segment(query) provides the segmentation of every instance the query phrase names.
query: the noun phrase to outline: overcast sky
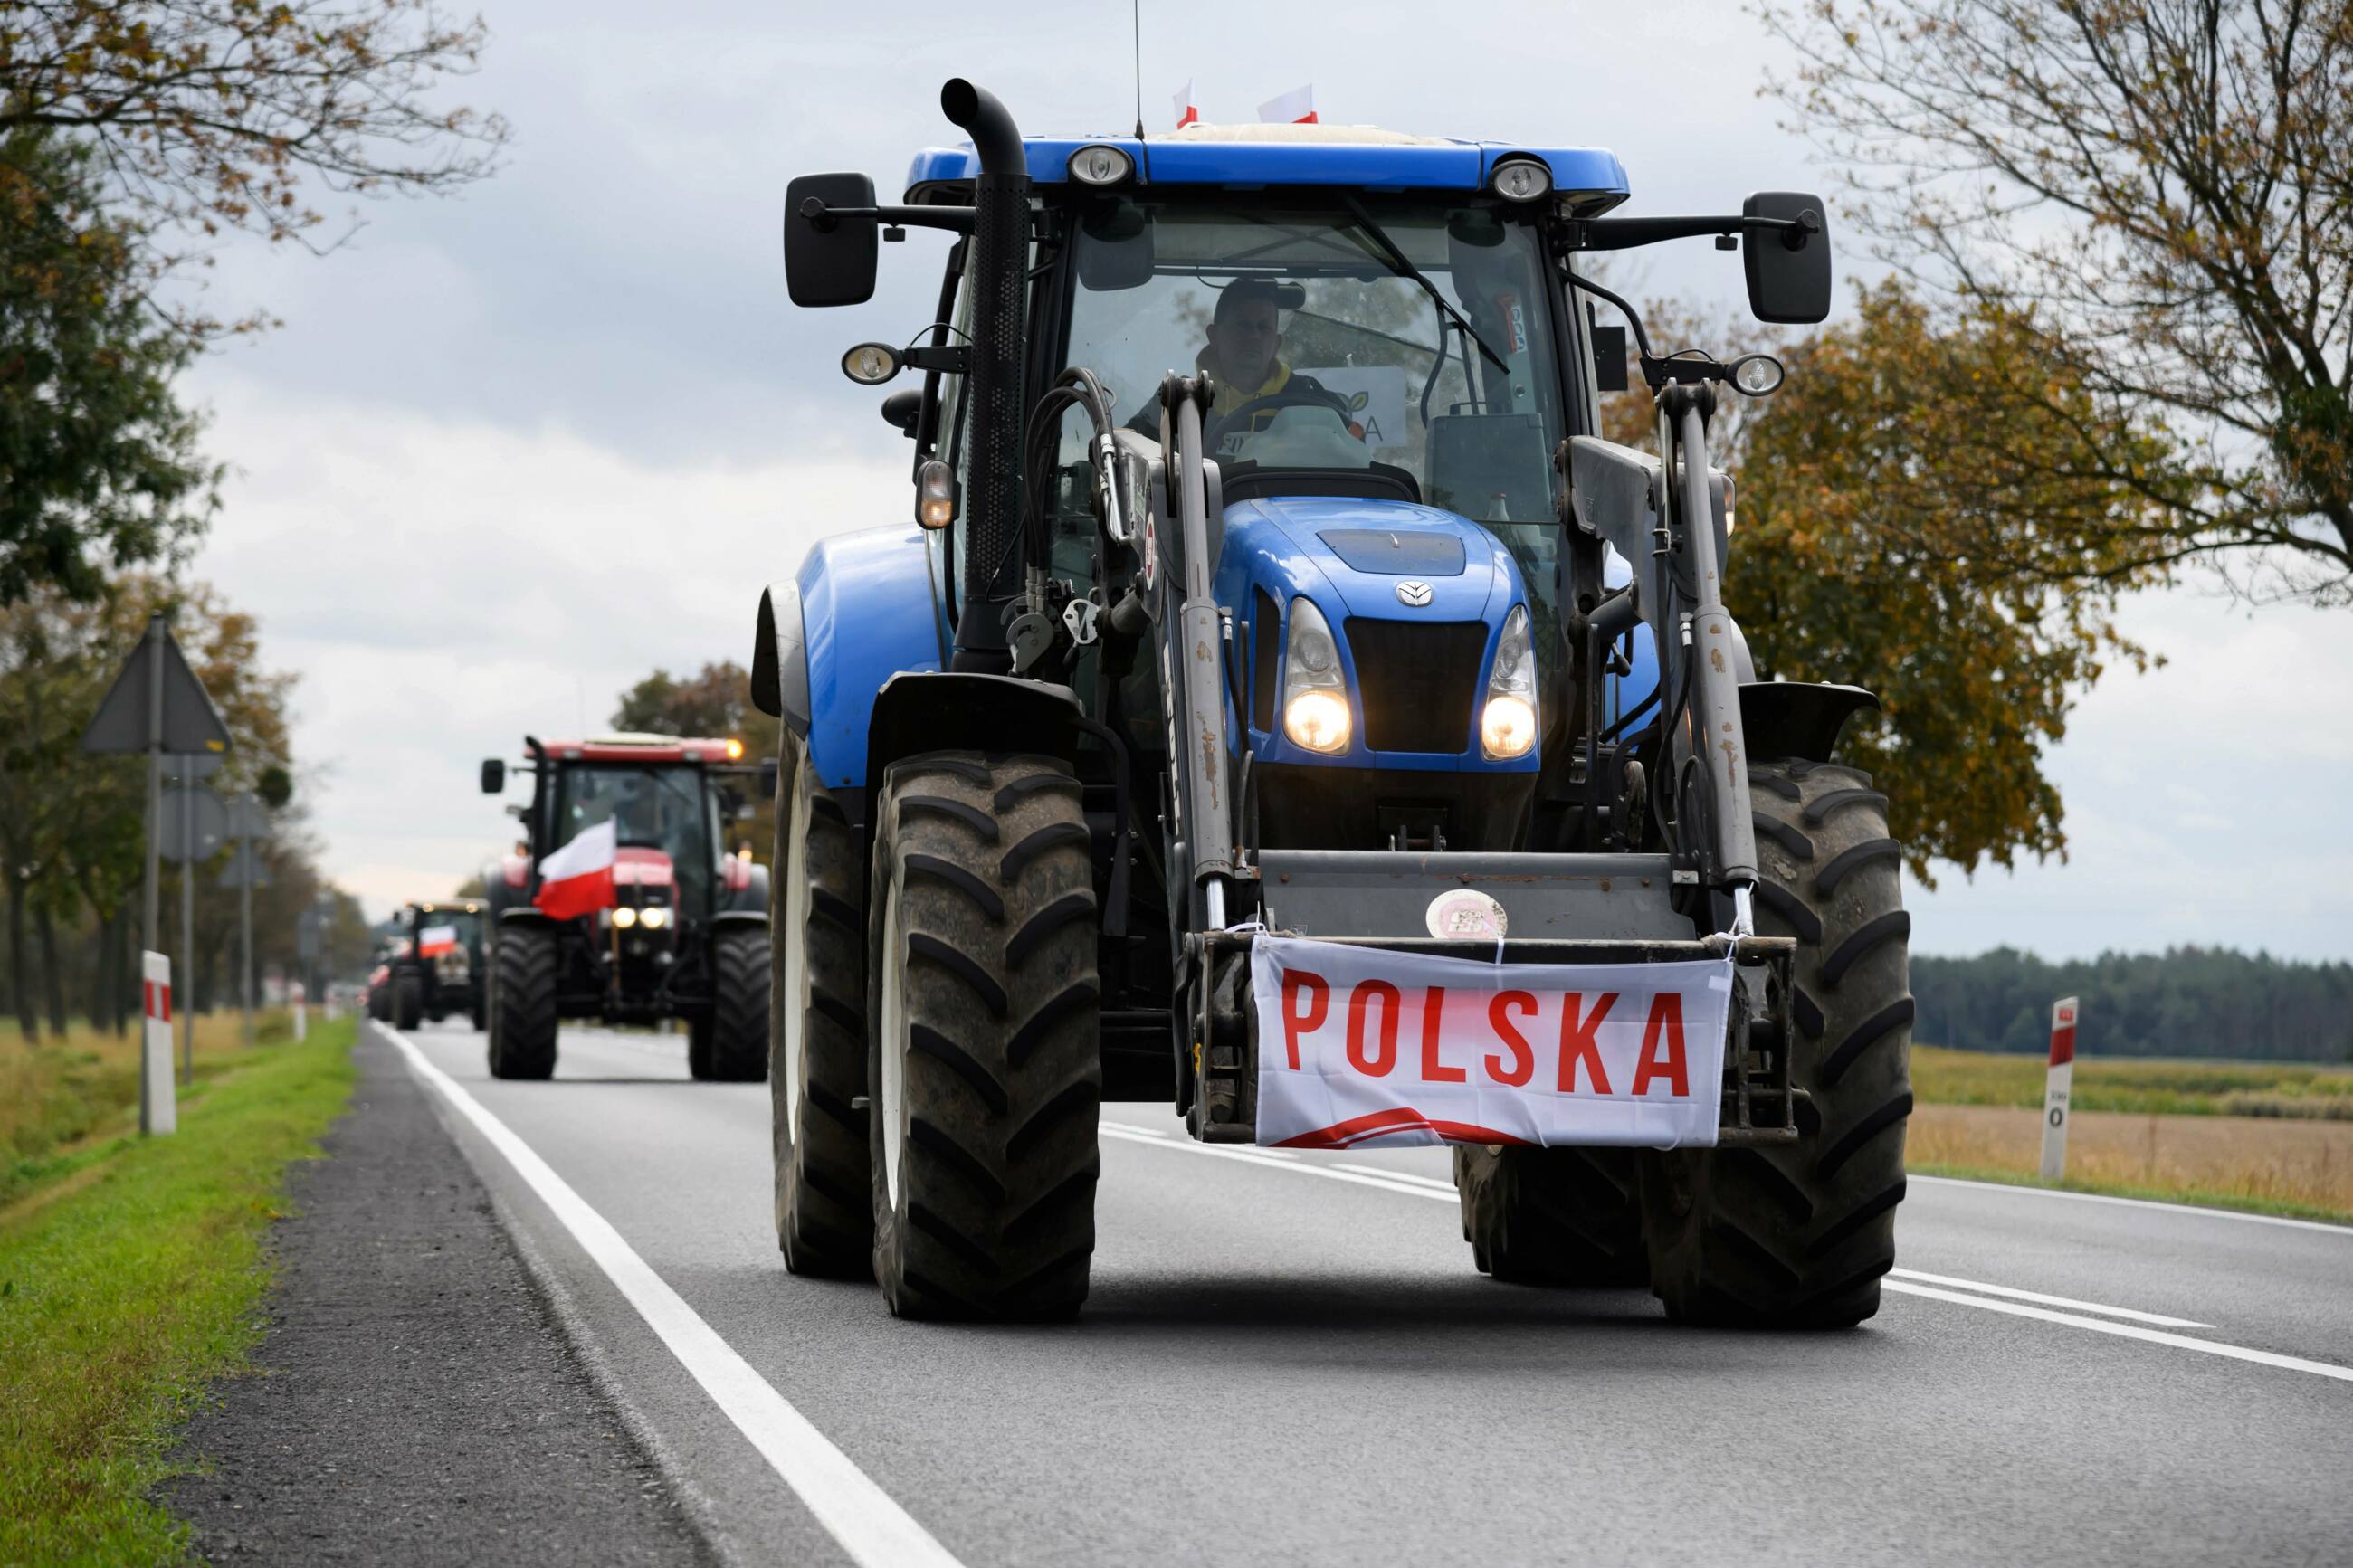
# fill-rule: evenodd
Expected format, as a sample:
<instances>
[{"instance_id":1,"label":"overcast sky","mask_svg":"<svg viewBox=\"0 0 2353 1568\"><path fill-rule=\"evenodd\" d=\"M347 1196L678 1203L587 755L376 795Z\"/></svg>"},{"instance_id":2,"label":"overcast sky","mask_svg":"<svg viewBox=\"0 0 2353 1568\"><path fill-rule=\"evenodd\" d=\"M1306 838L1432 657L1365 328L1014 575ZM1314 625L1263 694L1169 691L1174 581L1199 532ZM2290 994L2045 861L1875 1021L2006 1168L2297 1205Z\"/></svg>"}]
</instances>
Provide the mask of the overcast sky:
<instances>
[{"instance_id":1,"label":"overcast sky","mask_svg":"<svg viewBox=\"0 0 2353 1568\"><path fill-rule=\"evenodd\" d=\"M263 618L267 656L301 672L295 735L332 872L379 913L400 899L446 893L508 837L509 825L474 786L479 758L515 752L522 735L603 728L619 690L652 669L749 658L759 587L792 574L813 539L905 516L904 445L834 366L851 342L901 337L928 319L941 246L930 236L889 249L876 302L847 311L795 311L784 292L777 236L784 184L798 172L860 168L893 193L915 148L953 137L935 109L939 82L962 73L997 91L1028 131L1087 133L1133 125L1134 80L1125 4L828 5L487 0L492 46L462 100L508 115L516 137L498 177L451 201L367 203L360 236L330 258L229 247L212 285L222 313L261 302L285 328L206 361L191 385L213 414L210 447L237 469L197 570ZM2006 942L2056 957L2198 942L2330 959L2353 953L2342 892L2353 879L2353 616L2242 608L2187 590L2135 603L2125 626L2172 661L2151 675L2112 674L2084 700L2049 767L2066 799L2071 860L1912 889L1915 951L1966 953ZM1206 119L1250 120L1259 102L1311 81L1322 118L1423 133L1612 146L1630 168L1636 212L1724 210L1752 188L1827 185L1810 149L1753 90L1778 52L1732 3L1665 0L1642 7L1496 4L1436 19L1428 5L1219 4L1145 5L1143 98L1148 129L1171 123L1170 95L1190 78ZM1652 253L1645 289L1737 300L1737 262L1695 242Z\"/></svg>"}]
</instances>

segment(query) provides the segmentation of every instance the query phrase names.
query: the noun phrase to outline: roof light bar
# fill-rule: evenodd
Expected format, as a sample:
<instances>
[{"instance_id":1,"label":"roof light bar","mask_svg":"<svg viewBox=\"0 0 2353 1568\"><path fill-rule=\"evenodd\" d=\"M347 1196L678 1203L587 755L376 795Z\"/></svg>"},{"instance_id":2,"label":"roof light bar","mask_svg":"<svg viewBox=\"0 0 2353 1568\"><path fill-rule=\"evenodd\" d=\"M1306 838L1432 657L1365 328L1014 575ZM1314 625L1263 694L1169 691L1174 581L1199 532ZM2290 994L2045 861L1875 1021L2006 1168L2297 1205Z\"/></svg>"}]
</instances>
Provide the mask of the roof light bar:
<instances>
[{"instance_id":1,"label":"roof light bar","mask_svg":"<svg viewBox=\"0 0 2353 1568\"><path fill-rule=\"evenodd\" d=\"M1520 156L1504 159L1496 164L1491 176L1490 185L1500 197L1516 203L1528 203L1544 199L1553 189L1553 177L1548 164L1532 157Z\"/></svg>"},{"instance_id":2,"label":"roof light bar","mask_svg":"<svg viewBox=\"0 0 2353 1568\"><path fill-rule=\"evenodd\" d=\"M1134 161L1127 153L1116 147L1093 143L1081 148L1070 157L1068 168L1071 177L1079 184L1097 187L1106 187L1124 183L1134 174Z\"/></svg>"}]
</instances>

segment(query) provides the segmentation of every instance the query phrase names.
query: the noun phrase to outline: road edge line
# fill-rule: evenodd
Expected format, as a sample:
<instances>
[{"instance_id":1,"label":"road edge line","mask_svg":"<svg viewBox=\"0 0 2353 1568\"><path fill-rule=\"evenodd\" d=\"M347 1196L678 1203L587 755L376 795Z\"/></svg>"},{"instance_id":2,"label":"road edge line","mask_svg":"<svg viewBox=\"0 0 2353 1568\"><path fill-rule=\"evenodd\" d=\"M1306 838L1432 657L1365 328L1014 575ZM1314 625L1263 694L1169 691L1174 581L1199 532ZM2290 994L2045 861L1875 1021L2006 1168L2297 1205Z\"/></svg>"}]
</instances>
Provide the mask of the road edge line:
<instances>
[{"instance_id":1,"label":"road edge line","mask_svg":"<svg viewBox=\"0 0 2353 1568\"><path fill-rule=\"evenodd\" d=\"M2034 1185L1924 1173L1909 1173L1909 1182L1956 1185L2010 1194L2139 1207L2168 1213L2312 1230L2353 1239L2353 1226L2245 1211L2222 1209L2207 1205L2068 1190Z\"/></svg>"},{"instance_id":2,"label":"road edge line","mask_svg":"<svg viewBox=\"0 0 2353 1568\"><path fill-rule=\"evenodd\" d=\"M410 1068L500 1153L670 1352L843 1551L863 1568L962 1568L962 1563L748 1363L652 1269L607 1220L583 1198L525 1142L410 1041L386 1031Z\"/></svg>"},{"instance_id":3,"label":"road edge line","mask_svg":"<svg viewBox=\"0 0 2353 1568\"><path fill-rule=\"evenodd\" d=\"M2105 1321L2020 1303L1948 1290L1892 1279L1881 1279L1883 1289L2137 1340L2287 1370L2295 1370L2343 1382L2353 1382L2353 1367L2342 1366L2126 1323Z\"/></svg>"}]
</instances>

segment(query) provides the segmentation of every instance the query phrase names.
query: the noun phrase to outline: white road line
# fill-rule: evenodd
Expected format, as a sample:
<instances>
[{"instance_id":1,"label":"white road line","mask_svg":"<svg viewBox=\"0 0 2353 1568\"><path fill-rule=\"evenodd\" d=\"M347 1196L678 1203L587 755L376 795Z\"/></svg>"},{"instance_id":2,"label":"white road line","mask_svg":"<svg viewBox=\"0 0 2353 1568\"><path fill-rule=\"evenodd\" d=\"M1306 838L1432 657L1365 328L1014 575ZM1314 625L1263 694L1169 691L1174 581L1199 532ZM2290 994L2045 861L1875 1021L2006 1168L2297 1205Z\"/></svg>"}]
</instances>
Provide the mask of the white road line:
<instances>
[{"instance_id":1,"label":"white road line","mask_svg":"<svg viewBox=\"0 0 2353 1568\"><path fill-rule=\"evenodd\" d=\"M1412 1184L1433 1188L1451 1200L1457 1196L1458 1190L1451 1179L1442 1180L1386 1167L1377 1167L1335 1162L1335 1168L1366 1173Z\"/></svg>"},{"instance_id":2,"label":"white road line","mask_svg":"<svg viewBox=\"0 0 2353 1568\"><path fill-rule=\"evenodd\" d=\"M1453 1202L1453 1194L1394 1181L1385 1175L1377 1177L1358 1174L1352 1172L1269 1157L1268 1152L1250 1146L1202 1144L1187 1139L1165 1138L1155 1133L1115 1123L1104 1122L1099 1127L1102 1134L1146 1145L1225 1158L1266 1168L1296 1171L1413 1196L1440 1198Z\"/></svg>"},{"instance_id":3,"label":"white road line","mask_svg":"<svg viewBox=\"0 0 2353 1568\"><path fill-rule=\"evenodd\" d=\"M2213 1328L2213 1324L2133 1310L2092 1303L2073 1299L1910 1269L1897 1267L1890 1271L1893 1277L1935 1285L1952 1287L1977 1292L2173 1328Z\"/></svg>"},{"instance_id":4,"label":"white road line","mask_svg":"<svg viewBox=\"0 0 2353 1568\"><path fill-rule=\"evenodd\" d=\"M1888 1290L2284 1369L2299 1371L2353 1383L2353 1369L2119 1322L2114 1322L1988 1296L1971 1295L1893 1278L1882 1281ZM1145 1134L1114 1122L1101 1124L1103 1133L1166 1149L1224 1157L1440 1201L1452 1201L1453 1194L1386 1179L1377 1180L1339 1167L1267 1161L1247 1146L1209 1145ZM1999 1287L1974 1287L2042 1300L2059 1300ZM2154 1321L2183 1321L2135 1313Z\"/></svg>"},{"instance_id":5,"label":"white road line","mask_svg":"<svg viewBox=\"0 0 2353 1568\"><path fill-rule=\"evenodd\" d=\"M529 1145L410 1042L386 1030L419 1078L437 1090L502 1154L692 1376L860 1568L962 1568L958 1561L779 1394L647 1265L609 1222L577 1194Z\"/></svg>"},{"instance_id":6,"label":"white road line","mask_svg":"<svg viewBox=\"0 0 2353 1568\"><path fill-rule=\"evenodd\" d=\"M2005 1194L2139 1207L2173 1214L2318 1231L2353 1239L2353 1226L2175 1203L1964 1178L1915 1174L1908 1177L1910 1183L1962 1186Z\"/></svg>"},{"instance_id":7,"label":"white road line","mask_svg":"<svg viewBox=\"0 0 2353 1568\"><path fill-rule=\"evenodd\" d=\"M2125 1323L2112 1322L2022 1304L1965 1294L1891 1279L1883 1280L1883 1289L1926 1298L2274 1367L2307 1373L2340 1381L2353 1382L2353 1367L2325 1363Z\"/></svg>"}]
</instances>

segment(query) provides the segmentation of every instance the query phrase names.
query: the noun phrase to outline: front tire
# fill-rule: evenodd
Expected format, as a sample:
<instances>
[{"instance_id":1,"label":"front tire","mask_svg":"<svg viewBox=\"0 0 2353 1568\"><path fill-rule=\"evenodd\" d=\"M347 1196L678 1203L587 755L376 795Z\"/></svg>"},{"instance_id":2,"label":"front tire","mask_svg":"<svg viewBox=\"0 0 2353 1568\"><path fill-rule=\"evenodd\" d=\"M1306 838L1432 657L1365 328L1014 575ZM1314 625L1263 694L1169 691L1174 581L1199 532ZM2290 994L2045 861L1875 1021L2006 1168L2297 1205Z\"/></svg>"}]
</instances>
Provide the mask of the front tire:
<instances>
[{"instance_id":1,"label":"front tire","mask_svg":"<svg viewBox=\"0 0 2353 1568\"><path fill-rule=\"evenodd\" d=\"M1472 1244L1475 1266L1498 1281L1527 1285L1599 1287L1641 1285L1648 1277L1638 1193L1639 1159L1633 1151L1595 1148L1533 1148L1457 1145L1452 1154L1465 1239Z\"/></svg>"},{"instance_id":2,"label":"front tire","mask_svg":"<svg viewBox=\"0 0 2353 1568\"><path fill-rule=\"evenodd\" d=\"M1872 791L1868 775L1852 768L1785 760L1754 766L1751 776L1760 874L1756 908L1759 933L1794 938L1792 1084L1810 1096L1799 1106L1797 1143L1712 1151L1679 1151L1644 1156L1642 1198L1654 1289L1673 1319L1733 1327L1845 1328L1875 1314L1882 1276L1894 1264L1894 1212L1905 1194L1904 1130L1913 1104L1907 1058L1915 1005L1908 989L1908 917L1901 908L1901 847L1888 833L1885 797Z\"/></svg>"},{"instance_id":3,"label":"front tire","mask_svg":"<svg viewBox=\"0 0 2353 1568\"><path fill-rule=\"evenodd\" d=\"M1074 1315L1087 1294L1092 1244L1101 1074L1098 1047L1097 907L1079 783L1056 758L938 752L897 763L878 790L869 950L875 1273L892 1313L908 1318L1050 1319Z\"/></svg>"},{"instance_id":4,"label":"front tire","mask_svg":"<svg viewBox=\"0 0 2353 1568\"><path fill-rule=\"evenodd\" d=\"M557 1002L558 932L551 927L522 923L502 932L496 948L496 1001L491 1016L488 1043L489 1069L495 1079L543 1079L551 1078L556 1062L559 1020Z\"/></svg>"},{"instance_id":5,"label":"front tire","mask_svg":"<svg viewBox=\"0 0 2353 1568\"><path fill-rule=\"evenodd\" d=\"M866 890L858 837L838 801L824 788L805 744L787 733L776 815L776 852L769 886L771 921L769 1044L775 1215L779 1247L789 1272L807 1276L861 1279L871 1278L873 1234L872 1168L868 1145L865 920Z\"/></svg>"}]
</instances>

